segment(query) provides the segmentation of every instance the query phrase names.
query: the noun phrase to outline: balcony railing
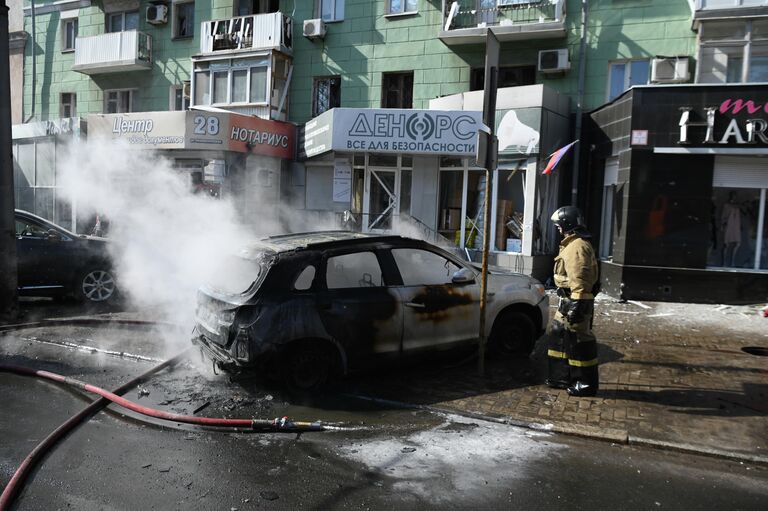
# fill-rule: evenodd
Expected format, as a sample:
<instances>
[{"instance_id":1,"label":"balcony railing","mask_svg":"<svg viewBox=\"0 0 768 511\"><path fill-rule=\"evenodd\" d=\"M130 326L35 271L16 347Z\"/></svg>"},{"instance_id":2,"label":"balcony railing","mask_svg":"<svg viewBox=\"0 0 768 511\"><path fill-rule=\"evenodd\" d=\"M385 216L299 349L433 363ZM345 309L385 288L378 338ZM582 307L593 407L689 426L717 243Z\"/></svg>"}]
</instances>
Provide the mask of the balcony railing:
<instances>
[{"instance_id":1,"label":"balcony railing","mask_svg":"<svg viewBox=\"0 0 768 511\"><path fill-rule=\"evenodd\" d=\"M565 0L490 0L479 2L475 0L443 0L443 23L439 37L447 44L475 44L484 42L488 26L494 26L494 33L500 41L525 40L565 37Z\"/></svg>"},{"instance_id":2,"label":"balcony railing","mask_svg":"<svg viewBox=\"0 0 768 511\"><path fill-rule=\"evenodd\" d=\"M72 69L79 72L90 75L138 70L146 70L152 68L152 37L140 31L132 30L133 31L115 32L86 37L77 37L75 45L75 62Z\"/></svg>"},{"instance_id":3,"label":"balcony railing","mask_svg":"<svg viewBox=\"0 0 768 511\"><path fill-rule=\"evenodd\" d=\"M292 18L279 12L266 14L261 14L237 17L229 19L203 22L201 28L200 52L205 53L214 53L224 51L247 50L263 50L270 49L279 50L289 54L292 54Z\"/></svg>"},{"instance_id":4,"label":"balcony railing","mask_svg":"<svg viewBox=\"0 0 768 511\"><path fill-rule=\"evenodd\" d=\"M698 28L698 22L702 20L715 19L729 19L758 16L765 16L768 12L768 4L763 0L694 0L693 9L694 9L693 16L696 28Z\"/></svg>"}]
</instances>

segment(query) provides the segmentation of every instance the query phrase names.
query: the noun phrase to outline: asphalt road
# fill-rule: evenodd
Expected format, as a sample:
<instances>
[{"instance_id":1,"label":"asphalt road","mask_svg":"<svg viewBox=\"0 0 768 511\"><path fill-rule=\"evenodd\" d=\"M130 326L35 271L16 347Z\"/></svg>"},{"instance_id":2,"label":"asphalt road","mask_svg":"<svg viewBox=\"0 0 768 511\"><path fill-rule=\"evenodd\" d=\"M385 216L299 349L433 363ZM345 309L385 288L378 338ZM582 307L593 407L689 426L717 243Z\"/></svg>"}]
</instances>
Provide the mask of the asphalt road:
<instances>
[{"instance_id":1,"label":"asphalt road","mask_svg":"<svg viewBox=\"0 0 768 511\"><path fill-rule=\"evenodd\" d=\"M273 418L288 415L295 419L343 423L344 430L297 435L220 432L146 420L115 407L94 417L53 449L18 498L16 510L267 509L647 509L764 509L768 498L768 468L560 436L476 420L390 406L386 408L347 395L354 385L339 384L322 397L295 396L257 378L232 380L190 363L160 374L125 396L140 403L179 413L213 416ZM141 373L184 346L183 334L137 329L60 327L31 329L0 335L0 363L52 370L110 389ZM79 392L50 382L0 372L0 484L5 485L23 458L43 437L88 403Z\"/></svg>"}]
</instances>

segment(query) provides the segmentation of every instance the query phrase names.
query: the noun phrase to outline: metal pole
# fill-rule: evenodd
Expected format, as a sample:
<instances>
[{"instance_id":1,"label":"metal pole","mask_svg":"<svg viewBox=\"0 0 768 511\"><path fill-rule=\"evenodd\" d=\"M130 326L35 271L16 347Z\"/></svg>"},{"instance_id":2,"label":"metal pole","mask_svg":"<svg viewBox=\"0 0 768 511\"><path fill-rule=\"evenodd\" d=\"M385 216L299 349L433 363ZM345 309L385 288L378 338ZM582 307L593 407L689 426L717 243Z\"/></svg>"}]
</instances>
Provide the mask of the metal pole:
<instances>
[{"instance_id":1,"label":"metal pole","mask_svg":"<svg viewBox=\"0 0 768 511\"><path fill-rule=\"evenodd\" d=\"M575 132L574 139L581 140L582 122L582 113L585 83L586 61L588 13L588 0L582 0L582 9L581 34L579 56L579 66L576 115L575 124ZM581 143L575 145L574 149L571 203L574 206L578 206L579 168L580 164L580 149Z\"/></svg>"},{"instance_id":2,"label":"metal pole","mask_svg":"<svg viewBox=\"0 0 768 511\"><path fill-rule=\"evenodd\" d=\"M484 202L483 249L482 255L480 309L478 359L478 372L480 376L484 376L484 366L486 339L487 284L488 261L490 241L491 207L491 200L493 173L496 167L498 146L496 137L494 136L498 70L500 45L492 29L488 27L486 43L486 57L483 112L483 122L490 131L488 149L485 160L486 176L486 182Z\"/></svg>"},{"instance_id":3,"label":"metal pole","mask_svg":"<svg viewBox=\"0 0 768 511\"><path fill-rule=\"evenodd\" d=\"M0 0L0 322L14 320L18 314L17 295L17 263L14 215L14 196L12 144L9 45L9 9L4 0Z\"/></svg>"}]
</instances>

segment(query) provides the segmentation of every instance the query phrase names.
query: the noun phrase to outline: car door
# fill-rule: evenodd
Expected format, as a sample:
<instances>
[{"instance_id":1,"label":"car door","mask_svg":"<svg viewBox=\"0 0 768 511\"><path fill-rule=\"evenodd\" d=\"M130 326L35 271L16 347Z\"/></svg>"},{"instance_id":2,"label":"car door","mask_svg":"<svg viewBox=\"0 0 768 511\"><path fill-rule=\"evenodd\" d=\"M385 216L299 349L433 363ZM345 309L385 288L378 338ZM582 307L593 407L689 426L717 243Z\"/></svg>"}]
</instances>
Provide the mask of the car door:
<instances>
[{"instance_id":1,"label":"car door","mask_svg":"<svg viewBox=\"0 0 768 511\"><path fill-rule=\"evenodd\" d=\"M395 358L399 356L402 331L402 311L396 291L388 286L387 278L374 249L329 253L324 260L324 288L318 295L318 307L326 330L343 345L347 353L349 364L354 367L366 360L382 357Z\"/></svg>"},{"instance_id":2,"label":"car door","mask_svg":"<svg viewBox=\"0 0 768 511\"><path fill-rule=\"evenodd\" d=\"M391 254L402 280L402 285L397 288L403 309L403 354L433 347L448 348L477 338L479 329L479 302L480 292L478 280L459 284L452 281L453 275L462 267L441 254L422 248L391 248Z\"/></svg>"},{"instance_id":3,"label":"car door","mask_svg":"<svg viewBox=\"0 0 768 511\"><path fill-rule=\"evenodd\" d=\"M16 216L17 264L19 287L48 287L53 288L66 286L71 280L75 263L72 252L72 240L64 234L56 230L57 236L50 236L51 227L28 217Z\"/></svg>"}]
</instances>

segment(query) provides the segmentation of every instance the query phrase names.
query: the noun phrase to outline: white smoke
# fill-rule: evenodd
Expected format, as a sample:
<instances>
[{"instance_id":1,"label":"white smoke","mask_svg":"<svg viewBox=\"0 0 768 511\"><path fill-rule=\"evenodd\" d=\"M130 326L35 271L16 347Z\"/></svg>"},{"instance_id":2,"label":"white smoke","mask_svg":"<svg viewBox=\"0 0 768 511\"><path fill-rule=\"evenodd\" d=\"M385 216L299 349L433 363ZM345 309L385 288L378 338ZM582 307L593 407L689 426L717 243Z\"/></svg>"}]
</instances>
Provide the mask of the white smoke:
<instances>
[{"instance_id":1,"label":"white smoke","mask_svg":"<svg viewBox=\"0 0 768 511\"><path fill-rule=\"evenodd\" d=\"M187 326L192 324L195 308L196 290L217 272L227 255L236 254L243 244L256 236L238 223L235 209L230 201L216 199L204 194L191 194L188 174L173 169L169 161L148 150L137 150L121 143L91 140L88 144L73 144L65 161L59 184L70 202L94 210L109 218L109 238L113 239L110 246L122 294L131 303L154 312L160 319Z\"/></svg>"}]
</instances>

